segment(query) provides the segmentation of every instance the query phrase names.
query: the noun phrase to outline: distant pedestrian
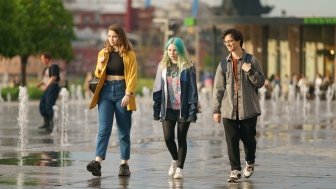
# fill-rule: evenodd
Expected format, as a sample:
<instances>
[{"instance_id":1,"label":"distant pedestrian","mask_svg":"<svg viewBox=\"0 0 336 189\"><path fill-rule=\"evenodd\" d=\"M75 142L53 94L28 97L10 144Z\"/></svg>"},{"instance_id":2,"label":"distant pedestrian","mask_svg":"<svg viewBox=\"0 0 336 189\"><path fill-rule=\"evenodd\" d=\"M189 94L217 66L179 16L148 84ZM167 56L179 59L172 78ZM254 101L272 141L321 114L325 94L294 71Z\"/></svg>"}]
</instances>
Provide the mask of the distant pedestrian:
<instances>
[{"instance_id":1,"label":"distant pedestrian","mask_svg":"<svg viewBox=\"0 0 336 189\"><path fill-rule=\"evenodd\" d=\"M254 56L248 53L242 48L243 44L243 36L241 32L235 29L229 29L224 32L222 39L227 48L230 53L218 66L216 71L213 92L213 118L215 122L219 123L223 120L228 152L231 168L231 173L227 182L238 182L241 177L241 167L239 141L242 140L244 146L246 166L243 170L244 177L248 178L252 175L254 168L256 148L256 130L257 118L261 113L258 98L257 89L262 87L265 81L265 77L259 62Z\"/></svg>"},{"instance_id":2,"label":"distant pedestrian","mask_svg":"<svg viewBox=\"0 0 336 189\"><path fill-rule=\"evenodd\" d=\"M53 106L55 105L60 89L59 85L60 77L60 69L58 65L52 63L51 55L48 53L42 53L40 57L41 61L47 67L44 69L43 76L43 80L36 86L44 91L41 97L39 106L40 112L43 117L44 121L43 125L38 128L42 129L46 129L47 132L50 133L53 131L53 117L54 113Z\"/></svg>"},{"instance_id":3,"label":"distant pedestrian","mask_svg":"<svg viewBox=\"0 0 336 189\"><path fill-rule=\"evenodd\" d=\"M321 89L320 88L323 82L323 78L321 74L320 73L316 73L316 75L314 85L315 90L317 89Z\"/></svg>"},{"instance_id":4,"label":"distant pedestrian","mask_svg":"<svg viewBox=\"0 0 336 189\"><path fill-rule=\"evenodd\" d=\"M153 97L154 103L153 107L154 115L154 119L162 122L163 131L165 142L173 160L169 169L168 174L169 176L173 176L175 179L179 179L183 178L183 169L187 151L187 135L190 124L190 122L195 122L197 118L196 114L197 112L198 94L196 82L196 73L195 68L189 57L182 40L176 36L168 40L165 46L165 49L163 57L158 66L158 69L156 75L153 93ZM176 145L175 138L175 127L177 124L177 137L178 145Z\"/></svg>"},{"instance_id":5,"label":"distant pedestrian","mask_svg":"<svg viewBox=\"0 0 336 189\"><path fill-rule=\"evenodd\" d=\"M136 110L135 96L137 80L137 63L136 56L123 28L119 25L114 24L108 27L107 38L104 47L98 54L98 58L95 71L95 76L100 79L94 94L89 108L92 109L98 104L98 118L99 124L96 147L95 160L91 161L87 166L87 170L95 176L101 176L101 165L103 160L105 159L113 124L114 118L115 116L118 129L121 162L119 168L118 176L130 176L131 173L129 168L128 161L130 158L131 143L130 134L132 122L131 121L132 111Z\"/></svg>"}]
</instances>

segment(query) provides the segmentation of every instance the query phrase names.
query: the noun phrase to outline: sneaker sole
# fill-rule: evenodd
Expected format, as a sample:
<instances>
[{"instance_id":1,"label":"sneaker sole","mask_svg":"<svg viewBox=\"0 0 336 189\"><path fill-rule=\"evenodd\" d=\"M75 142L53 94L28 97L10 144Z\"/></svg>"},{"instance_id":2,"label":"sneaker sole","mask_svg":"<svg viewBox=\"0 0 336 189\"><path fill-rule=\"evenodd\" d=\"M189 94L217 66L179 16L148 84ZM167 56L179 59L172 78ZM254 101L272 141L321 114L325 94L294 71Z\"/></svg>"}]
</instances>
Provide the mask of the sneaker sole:
<instances>
[{"instance_id":1,"label":"sneaker sole","mask_svg":"<svg viewBox=\"0 0 336 189\"><path fill-rule=\"evenodd\" d=\"M168 176L173 177L174 177L176 169L171 173L168 172Z\"/></svg>"},{"instance_id":2,"label":"sneaker sole","mask_svg":"<svg viewBox=\"0 0 336 189\"><path fill-rule=\"evenodd\" d=\"M125 177L127 177L131 175L130 173L128 174L118 174L118 176Z\"/></svg>"},{"instance_id":3,"label":"sneaker sole","mask_svg":"<svg viewBox=\"0 0 336 189\"><path fill-rule=\"evenodd\" d=\"M247 177L244 173L244 177L247 178L251 177L253 173L253 172L248 176Z\"/></svg>"},{"instance_id":4,"label":"sneaker sole","mask_svg":"<svg viewBox=\"0 0 336 189\"><path fill-rule=\"evenodd\" d=\"M230 178L226 181L229 183L238 183L240 179L234 178Z\"/></svg>"},{"instance_id":5,"label":"sneaker sole","mask_svg":"<svg viewBox=\"0 0 336 189\"><path fill-rule=\"evenodd\" d=\"M94 167L90 165L88 165L87 168L88 171L92 173L93 176L101 176L101 172L97 169Z\"/></svg>"}]
</instances>

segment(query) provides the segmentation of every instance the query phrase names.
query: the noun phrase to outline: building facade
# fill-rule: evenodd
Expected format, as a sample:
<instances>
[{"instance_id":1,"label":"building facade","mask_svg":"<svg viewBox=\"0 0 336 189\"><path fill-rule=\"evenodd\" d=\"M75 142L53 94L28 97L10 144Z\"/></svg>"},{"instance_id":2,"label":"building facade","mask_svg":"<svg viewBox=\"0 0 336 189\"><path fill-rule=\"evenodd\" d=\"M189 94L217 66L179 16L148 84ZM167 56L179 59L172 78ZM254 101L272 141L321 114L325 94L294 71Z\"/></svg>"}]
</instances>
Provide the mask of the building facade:
<instances>
[{"instance_id":1,"label":"building facade","mask_svg":"<svg viewBox=\"0 0 336 189\"><path fill-rule=\"evenodd\" d=\"M220 39L221 32L228 28L234 27L240 29L245 37L244 42L244 48L255 55L261 62L266 75L270 77L278 74L282 78L295 74L306 77L311 84L314 80L317 73L334 80L336 77L336 61L335 57L336 41L336 18L290 18L286 17L282 18L242 17L231 17L227 18L219 17L212 18L198 18L198 23L201 28L211 27L216 27L217 33L216 40ZM211 51L217 51L218 56L218 50L214 49Z\"/></svg>"},{"instance_id":2,"label":"building facade","mask_svg":"<svg viewBox=\"0 0 336 189\"><path fill-rule=\"evenodd\" d=\"M71 62L65 63L61 61L54 61L59 62L68 75L81 76L85 76L87 72L93 71L96 61L98 52L103 46L104 41L107 39L107 29L110 24L119 24L124 26L129 38L134 46L138 43L141 33L146 33L151 30L154 11L154 7L135 6L132 4L132 0L123 1L105 0L64 0L64 6L72 13L73 17L76 40L72 42L73 48L74 58ZM21 73L21 61L19 57L15 57L11 59L1 58L0 56L0 74L7 78L1 80L17 80ZM44 68L38 57L31 56L28 60L27 67L27 77L33 77L40 76Z\"/></svg>"}]
</instances>

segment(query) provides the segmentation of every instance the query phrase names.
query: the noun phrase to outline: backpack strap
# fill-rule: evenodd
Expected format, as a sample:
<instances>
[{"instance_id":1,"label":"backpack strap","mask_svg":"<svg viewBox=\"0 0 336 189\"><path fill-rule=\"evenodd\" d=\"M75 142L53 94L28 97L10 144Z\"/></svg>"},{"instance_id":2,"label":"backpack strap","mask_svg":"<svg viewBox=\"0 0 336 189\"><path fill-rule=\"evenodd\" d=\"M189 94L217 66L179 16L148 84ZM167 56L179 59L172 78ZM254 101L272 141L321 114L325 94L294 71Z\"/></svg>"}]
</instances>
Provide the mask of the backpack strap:
<instances>
[{"instance_id":1,"label":"backpack strap","mask_svg":"<svg viewBox=\"0 0 336 189\"><path fill-rule=\"evenodd\" d=\"M227 59L225 58L223 58L220 62L222 70L223 75L225 75L227 70Z\"/></svg>"},{"instance_id":2,"label":"backpack strap","mask_svg":"<svg viewBox=\"0 0 336 189\"><path fill-rule=\"evenodd\" d=\"M225 76L227 69L227 58L223 58L220 62L222 70L222 74L223 72L225 83L226 81L226 76ZM252 61L253 56L251 54L247 53L246 53L244 62L245 61L246 63L250 63L251 65ZM258 88L255 88L255 91L258 95Z\"/></svg>"},{"instance_id":3,"label":"backpack strap","mask_svg":"<svg viewBox=\"0 0 336 189\"><path fill-rule=\"evenodd\" d=\"M250 63L251 65L252 61L252 57L254 56L250 55L252 54L246 53L245 57L245 61L246 63ZM258 89L259 88L255 87L255 93L258 94Z\"/></svg>"},{"instance_id":4,"label":"backpack strap","mask_svg":"<svg viewBox=\"0 0 336 189\"><path fill-rule=\"evenodd\" d=\"M252 61L252 55L248 53L246 53L245 58L245 62L247 63L251 63Z\"/></svg>"},{"instance_id":5,"label":"backpack strap","mask_svg":"<svg viewBox=\"0 0 336 189\"><path fill-rule=\"evenodd\" d=\"M227 58L223 58L220 62L222 68L222 72L225 76L227 69ZM246 53L245 58L245 62L247 63L251 63L252 61L252 55L248 53Z\"/></svg>"}]
</instances>

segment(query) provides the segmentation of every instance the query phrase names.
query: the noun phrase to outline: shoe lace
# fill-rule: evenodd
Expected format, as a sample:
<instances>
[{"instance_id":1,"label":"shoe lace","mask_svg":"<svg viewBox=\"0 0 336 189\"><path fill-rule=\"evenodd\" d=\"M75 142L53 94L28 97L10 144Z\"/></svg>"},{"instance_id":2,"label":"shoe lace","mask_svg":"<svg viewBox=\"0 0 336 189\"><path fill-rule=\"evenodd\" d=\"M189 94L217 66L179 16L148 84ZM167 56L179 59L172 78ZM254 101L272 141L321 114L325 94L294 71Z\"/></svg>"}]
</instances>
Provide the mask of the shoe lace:
<instances>
[{"instance_id":1,"label":"shoe lace","mask_svg":"<svg viewBox=\"0 0 336 189\"><path fill-rule=\"evenodd\" d=\"M239 177L237 176L241 173L240 172L239 170L234 170L232 171L231 172L231 176L229 177Z\"/></svg>"},{"instance_id":2,"label":"shoe lace","mask_svg":"<svg viewBox=\"0 0 336 189\"><path fill-rule=\"evenodd\" d=\"M254 167L254 165L252 164L249 165L248 163L246 166L246 170L251 171L253 171Z\"/></svg>"}]
</instances>

